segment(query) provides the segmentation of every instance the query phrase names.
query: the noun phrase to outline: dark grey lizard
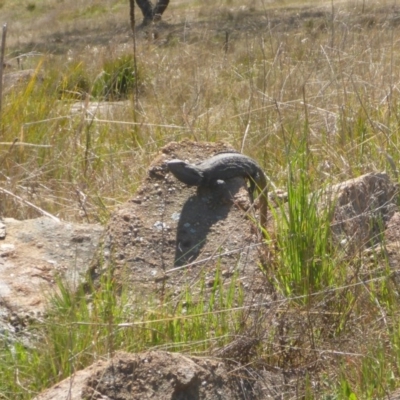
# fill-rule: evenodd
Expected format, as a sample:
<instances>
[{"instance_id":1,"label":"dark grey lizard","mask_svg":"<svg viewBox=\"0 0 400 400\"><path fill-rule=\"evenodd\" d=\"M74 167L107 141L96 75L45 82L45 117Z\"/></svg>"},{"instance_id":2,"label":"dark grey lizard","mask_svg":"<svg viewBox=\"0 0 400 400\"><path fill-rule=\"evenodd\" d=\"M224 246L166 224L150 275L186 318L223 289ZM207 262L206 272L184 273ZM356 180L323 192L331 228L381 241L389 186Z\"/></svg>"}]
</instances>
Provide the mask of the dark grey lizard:
<instances>
[{"instance_id":1,"label":"dark grey lizard","mask_svg":"<svg viewBox=\"0 0 400 400\"><path fill-rule=\"evenodd\" d=\"M178 159L170 160L167 164L169 171L180 181L190 186L211 186L219 181L225 181L233 178L240 177L248 179L250 183L249 194L253 202L253 193L256 188L260 195L260 221L261 225L265 230L267 219L267 182L265 174L256 161L249 157L239 153L232 152L230 153L221 153L216 155L197 164L190 164Z\"/></svg>"}]
</instances>

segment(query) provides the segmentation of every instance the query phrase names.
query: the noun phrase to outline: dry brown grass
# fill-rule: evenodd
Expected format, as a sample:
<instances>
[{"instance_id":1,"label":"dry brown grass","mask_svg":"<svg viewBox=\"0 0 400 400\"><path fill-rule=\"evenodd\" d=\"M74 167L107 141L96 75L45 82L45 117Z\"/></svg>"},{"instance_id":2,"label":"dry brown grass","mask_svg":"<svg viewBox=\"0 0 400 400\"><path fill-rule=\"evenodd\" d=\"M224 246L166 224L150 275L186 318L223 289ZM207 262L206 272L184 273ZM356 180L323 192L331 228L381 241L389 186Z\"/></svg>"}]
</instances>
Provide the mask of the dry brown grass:
<instances>
[{"instance_id":1,"label":"dry brown grass","mask_svg":"<svg viewBox=\"0 0 400 400\"><path fill-rule=\"evenodd\" d=\"M132 188L143 174L152 154L165 142L187 138L199 140L224 140L258 159L277 186L283 185L290 150L307 122L314 165L312 175L317 185L326 178L337 181L371 170L386 168L386 154L397 160L398 148L396 112L398 99L397 77L399 73L397 50L398 35L396 11L388 2L375 9L372 2L341 2L332 8L330 3L316 7L297 1L275 2L247 2L230 1L217 3L214 12L209 4L173 3L165 16L168 26L163 25L152 32L138 31L137 57L141 78L139 106L135 114L127 111L117 119L142 123L139 128L121 126L112 121L108 124L91 124L86 135L76 132L82 129L77 121L45 123L46 133L31 132L34 143L49 143L49 131L60 129L67 143L61 142L62 154L52 150L45 160L51 163L61 156L63 165L75 166L63 180L67 188L82 172L74 159L80 155L77 146L87 155L88 135L95 137L99 131L107 131L112 143L107 155L114 154L111 164L95 149L91 149L92 161L98 156L108 166L96 167L94 173L101 175L90 182L89 196L108 197L121 199L129 197L126 188ZM19 107L26 108L27 97L8 98L8 111L14 126L8 123L3 130L4 141L9 142L21 132L21 125L43 119L68 115L66 104L51 101L46 104L46 90L54 90L55 81L72 73L78 64L92 79L100 73L103 63L132 51L127 5L123 2L77 2L72 5L49 0L29 11L24 2L9 2L3 6L3 19L9 19L8 52L10 60L20 54L23 67L39 67L45 82L41 100L35 99L41 115L35 115L35 109L27 115L11 115ZM66 218L73 218L76 205L75 190L68 188L73 205L66 210L55 205L50 209ZM23 169L34 171L37 155L34 151L24 162ZM17 174L5 172L11 179L28 179L21 171ZM117 145L113 141L114 133L122 139ZM111 171L111 167L123 172L120 177ZM133 174L129 184L126 180L127 174Z\"/></svg>"},{"instance_id":2,"label":"dry brown grass","mask_svg":"<svg viewBox=\"0 0 400 400\"><path fill-rule=\"evenodd\" d=\"M165 15L166 23L149 31L139 30L137 36L137 56L140 78L138 108L134 111L132 100L124 110L103 121L85 121L83 114L71 117L69 113L70 102L59 100L56 83L73 75L80 67L92 79L100 73L104 62L132 52L127 3L121 1L73 2L46 0L29 12L24 1L9 1L2 6L2 18L10 21L8 49L9 59L23 53L23 66L37 68L44 80L5 96L5 115L1 123L2 141L11 143L16 136L23 142L52 146L48 148L0 146L1 186L47 210L66 219L105 220L115 205L131 197L158 147L172 140L189 139L227 142L258 160L276 187L285 187L289 165L305 141L309 154L307 167L312 188L353 177L365 172L386 170L395 177L399 159L399 97L400 53L399 7L390 2L360 1L318 4L301 1L219 1L212 10L212 2L172 2ZM341 392L336 398L344 398L354 389L361 398L376 398L395 386L400 375L395 366L400 356L396 290L384 279L378 283L349 282L340 291L322 295L314 310L290 306L281 309L282 332L263 348L263 361L281 366L303 367L302 372L316 375L308 381L308 390L318 398L318 391ZM2 214L21 218L35 216L37 212L5 196L2 200ZM349 269L363 260L351 260ZM307 382L302 387L307 394Z\"/></svg>"}]
</instances>

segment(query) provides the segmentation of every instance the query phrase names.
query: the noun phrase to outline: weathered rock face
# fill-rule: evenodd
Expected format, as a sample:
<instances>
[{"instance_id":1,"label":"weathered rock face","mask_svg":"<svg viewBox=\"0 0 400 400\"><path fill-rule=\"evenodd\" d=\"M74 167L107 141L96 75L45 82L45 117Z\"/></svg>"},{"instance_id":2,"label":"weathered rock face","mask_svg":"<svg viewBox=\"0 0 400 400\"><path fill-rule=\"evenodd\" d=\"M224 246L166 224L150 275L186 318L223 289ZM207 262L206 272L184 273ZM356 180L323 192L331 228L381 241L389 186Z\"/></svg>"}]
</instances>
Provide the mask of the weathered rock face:
<instances>
[{"instance_id":1,"label":"weathered rock face","mask_svg":"<svg viewBox=\"0 0 400 400\"><path fill-rule=\"evenodd\" d=\"M257 228L258 219L251 207L245 181L241 178L228 181L218 189L188 187L166 171L165 162L175 158L196 162L201 161L215 154L233 149L223 144L185 142L179 143L171 143L163 148L160 154L150 166L149 174L137 192L135 197L115 211L108 225L93 271L94 279L112 266L115 279L121 284L129 283L134 296L153 295L161 290L178 291L198 280L203 273L211 283L215 274L218 265L226 282L237 271L245 288L255 287L262 275L258 267L262 254L263 244ZM246 293L254 295L254 291L246 289ZM264 282L260 282L260 286L265 286Z\"/></svg>"},{"instance_id":2,"label":"weathered rock face","mask_svg":"<svg viewBox=\"0 0 400 400\"><path fill-rule=\"evenodd\" d=\"M358 251L373 246L377 243L382 241L386 224L394 214L397 209L396 201L398 194L398 187L391 182L389 176L384 173L369 173L333 186L324 192L324 200L325 204L332 202L335 206L333 215L332 228L334 237L345 247L348 252Z\"/></svg>"},{"instance_id":3,"label":"weathered rock face","mask_svg":"<svg viewBox=\"0 0 400 400\"><path fill-rule=\"evenodd\" d=\"M87 271L103 230L100 225L90 225L59 222L46 217L21 221L9 218L4 219L6 233L4 239L0 241L0 335L6 332L8 340L32 319L38 318L45 309L47 300L46 296L56 288L56 279L59 278L72 288L78 285Z\"/></svg>"},{"instance_id":4,"label":"weathered rock face","mask_svg":"<svg viewBox=\"0 0 400 400\"><path fill-rule=\"evenodd\" d=\"M392 272L392 276L398 287L400 287L400 212L395 212L394 214L387 224L387 226L383 236L384 240L384 245L378 249L374 249L376 253L370 255L375 258L378 253L384 261L384 266L386 262Z\"/></svg>"},{"instance_id":5,"label":"weathered rock face","mask_svg":"<svg viewBox=\"0 0 400 400\"><path fill-rule=\"evenodd\" d=\"M229 399L240 399L238 382L228 378L227 370L223 363L216 360L206 359L198 359L174 353L160 352L149 352L149 353L134 355L122 353L108 363L106 367L97 371L88 378L82 391L82 398L97 398L101 395L111 398L124 398L128 400L138 400L151 397L167 399L214 399L219 397ZM113 385L108 384L113 381Z\"/></svg>"},{"instance_id":6,"label":"weathered rock face","mask_svg":"<svg viewBox=\"0 0 400 400\"><path fill-rule=\"evenodd\" d=\"M121 116L128 111L131 106L130 101L125 101L105 102L107 101L97 102L92 101L90 102L77 102L72 105L70 111L71 115L76 115L80 116L84 115L89 118L113 118L115 119Z\"/></svg>"},{"instance_id":7,"label":"weathered rock face","mask_svg":"<svg viewBox=\"0 0 400 400\"><path fill-rule=\"evenodd\" d=\"M41 75L37 73L37 71L33 69L25 69L27 70L22 70L6 73L3 77L3 86L4 94L16 89L16 88L26 86L31 80L36 79L42 80Z\"/></svg>"},{"instance_id":8,"label":"weathered rock face","mask_svg":"<svg viewBox=\"0 0 400 400\"><path fill-rule=\"evenodd\" d=\"M219 359L189 357L176 353L152 351L140 354L119 353L107 363L101 361L65 380L38 396L33 400L55 400L67 398L71 400L96 399L111 399L140 400L150 398L158 399L185 400L202 399L206 400L223 399L279 399L285 385L282 375L262 372L258 373L252 371L250 379L249 369L238 370L236 374L229 374L229 368Z\"/></svg>"}]
</instances>

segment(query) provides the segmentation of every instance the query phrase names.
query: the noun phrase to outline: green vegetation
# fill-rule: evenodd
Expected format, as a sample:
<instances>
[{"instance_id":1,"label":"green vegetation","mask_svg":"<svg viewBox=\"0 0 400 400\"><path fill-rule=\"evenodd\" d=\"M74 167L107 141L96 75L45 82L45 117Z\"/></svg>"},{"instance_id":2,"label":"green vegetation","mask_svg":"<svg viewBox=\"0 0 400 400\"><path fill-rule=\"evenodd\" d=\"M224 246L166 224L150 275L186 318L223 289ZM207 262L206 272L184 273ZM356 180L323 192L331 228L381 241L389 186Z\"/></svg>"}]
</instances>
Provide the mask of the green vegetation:
<instances>
[{"instance_id":1,"label":"green vegetation","mask_svg":"<svg viewBox=\"0 0 400 400\"><path fill-rule=\"evenodd\" d=\"M277 325L271 326L264 308L250 314L243 305L241 287L235 281L228 289L222 286L217 268L214 287L208 289L200 278L196 298L189 289L181 299L154 299L154 304L132 304L124 291L118 297L109 276L93 294L73 293L60 282L58 295L51 299L52 307L45 321L30 328L41 340L32 348L2 340L0 351L0 399L25 399L101 356L121 349L132 351L154 348L205 354L212 348L225 344L236 334L247 334L255 324L262 341L257 351L257 362L304 373L297 390L306 398L347 399L380 399L400 385L400 320L398 286L385 257L378 253L368 262L362 253L347 258L331 243L328 213L317 212L318 188L372 171L387 170L395 180L400 159L399 96L397 81L400 72L399 35L392 8L384 3L363 2L324 8L324 12L289 8L305 5L300 1L263 5L233 0L218 3L217 12L210 8L213 2L197 2L190 11L193 18L191 30L172 31L158 38L137 40L138 77L133 74L131 44L113 30L108 37L98 38L98 29L108 32L110 25L101 20L89 23L92 13L106 18L106 2L88 9L83 22L71 17L65 32L87 32L95 37L92 45L80 48L64 43L65 55L53 55L53 44L32 21L28 26L42 53L27 53L34 48L11 31L8 52L21 55L24 67L34 69L29 81L5 92L0 123L0 187L65 220L106 222L114 207L132 196L158 148L172 140L225 141L258 160L276 187L288 190L289 204L272 210L278 228L271 240L271 268L265 269L265 280L278 291ZM19 219L39 216L38 212L12 196L1 195L1 213ZM38 15L40 6L28 12L29 2L0 2L4 15L16 19L18 7L25 3L23 21L30 21L25 13ZM71 2L45 1L55 17L79 15ZM121 107L93 116L89 101L125 100ZM120 7L112 17L128 27L127 10ZM175 14L173 23L185 21L184 14ZM139 84L139 98L135 100L133 86ZM53 32L59 31L56 23L46 26ZM196 17L211 22L196 25ZM182 3L174 10L185 13Z\"/></svg>"},{"instance_id":2,"label":"green vegetation","mask_svg":"<svg viewBox=\"0 0 400 400\"><path fill-rule=\"evenodd\" d=\"M26 7L27 10L30 11L34 11L36 8L36 4L34 3L28 3Z\"/></svg>"},{"instance_id":3,"label":"green vegetation","mask_svg":"<svg viewBox=\"0 0 400 400\"><path fill-rule=\"evenodd\" d=\"M277 258L277 265L275 273L282 287L277 287L287 296L300 296L303 301L303 295L308 302L308 296L332 286L338 286L339 282L335 282L334 265L331 248L331 231L330 227L331 215L329 207L321 211L318 205L321 201L320 197L322 192L312 191L308 173L308 157L305 140L300 142L300 147L288 162L287 192L288 196L287 212L284 204L274 212L277 223L277 243L279 247Z\"/></svg>"},{"instance_id":4,"label":"green vegetation","mask_svg":"<svg viewBox=\"0 0 400 400\"><path fill-rule=\"evenodd\" d=\"M240 331L240 324L247 312L242 307L240 290L235 290L237 283L234 278L229 288L223 288L219 270L216 271L213 288L207 291L205 282L202 278L198 284L199 295L194 299L191 294L192 288L184 290L178 301L161 303L156 298L152 306L136 304L132 307L131 300L124 289L114 287L112 278L106 276L102 281L100 287L89 295L82 291L75 293L60 282L58 286L58 293L51 298L49 312L44 322L31 326L31 332L40 339L32 349L19 344L1 342L0 361L0 395L5 398L22 399L30 399L33 393L38 392L90 364L101 354L112 354L118 350L137 352L150 348L202 354L210 348L226 344L232 336ZM212 298L205 296L206 291ZM236 310L232 311L234 305Z\"/></svg>"},{"instance_id":5,"label":"green vegetation","mask_svg":"<svg viewBox=\"0 0 400 400\"><path fill-rule=\"evenodd\" d=\"M93 85L93 88L91 92L92 96L105 100L120 100L125 99L132 95L135 87L135 80L141 81L139 77L135 78L134 63L133 57L129 55L125 55L118 58L117 60L107 61L104 66L101 75L97 77Z\"/></svg>"},{"instance_id":6,"label":"green vegetation","mask_svg":"<svg viewBox=\"0 0 400 400\"><path fill-rule=\"evenodd\" d=\"M89 97L90 100L111 101L125 100L132 96L135 86L135 76L133 56L129 55L122 55L116 59L110 60L105 60L102 70L92 79L90 78L87 66L82 62L68 64L67 68L58 84L58 90L60 99L65 100L69 99L84 100Z\"/></svg>"}]
</instances>

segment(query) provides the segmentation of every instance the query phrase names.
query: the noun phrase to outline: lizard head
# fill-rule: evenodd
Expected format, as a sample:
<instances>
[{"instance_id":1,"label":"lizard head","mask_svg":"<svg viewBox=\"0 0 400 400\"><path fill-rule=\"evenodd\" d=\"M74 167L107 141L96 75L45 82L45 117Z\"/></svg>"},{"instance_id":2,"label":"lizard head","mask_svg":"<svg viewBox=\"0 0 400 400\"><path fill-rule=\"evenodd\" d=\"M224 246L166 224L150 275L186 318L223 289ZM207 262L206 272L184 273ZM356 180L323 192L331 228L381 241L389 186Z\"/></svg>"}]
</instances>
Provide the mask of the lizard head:
<instances>
[{"instance_id":1,"label":"lizard head","mask_svg":"<svg viewBox=\"0 0 400 400\"><path fill-rule=\"evenodd\" d=\"M172 160L167 162L168 170L180 181L190 186L199 186L203 178L203 174L193 165L189 164L184 161L177 159Z\"/></svg>"}]
</instances>

